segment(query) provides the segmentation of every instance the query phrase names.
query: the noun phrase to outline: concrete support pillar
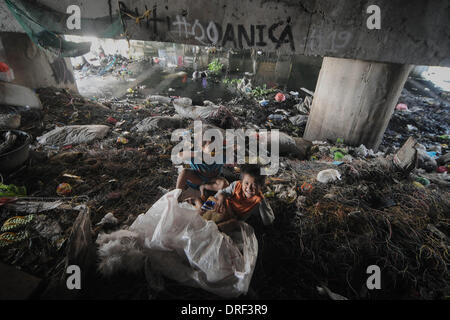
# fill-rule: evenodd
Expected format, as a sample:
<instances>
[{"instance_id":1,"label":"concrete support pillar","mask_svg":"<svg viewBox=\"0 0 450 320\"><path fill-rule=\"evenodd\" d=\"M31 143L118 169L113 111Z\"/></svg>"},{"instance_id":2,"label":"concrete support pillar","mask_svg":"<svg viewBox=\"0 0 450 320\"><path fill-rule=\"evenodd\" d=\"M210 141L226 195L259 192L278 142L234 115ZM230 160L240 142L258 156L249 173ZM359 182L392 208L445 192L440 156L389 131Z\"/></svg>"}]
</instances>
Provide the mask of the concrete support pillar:
<instances>
[{"instance_id":1,"label":"concrete support pillar","mask_svg":"<svg viewBox=\"0 0 450 320\"><path fill-rule=\"evenodd\" d=\"M338 58L324 57L323 62L314 96L311 110L305 131L304 138L308 140L323 140L328 139L335 142L337 138L342 138L346 144L356 146L363 144L367 147L376 150L381 142L384 133L409 73L412 67L408 65L372 62Z\"/></svg>"},{"instance_id":2,"label":"concrete support pillar","mask_svg":"<svg viewBox=\"0 0 450 320\"><path fill-rule=\"evenodd\" d=\"M2 42L3 50L2 54L8 64L13 70L15 78L13 83L34 89L42 87L48 87L65 88L77 93L78 91L71 63L69 58L65 58L57 57L36 46L29 38L26 34L20 33L11 33L0 33L0 41Z\"/></svg>"}]
</instances>

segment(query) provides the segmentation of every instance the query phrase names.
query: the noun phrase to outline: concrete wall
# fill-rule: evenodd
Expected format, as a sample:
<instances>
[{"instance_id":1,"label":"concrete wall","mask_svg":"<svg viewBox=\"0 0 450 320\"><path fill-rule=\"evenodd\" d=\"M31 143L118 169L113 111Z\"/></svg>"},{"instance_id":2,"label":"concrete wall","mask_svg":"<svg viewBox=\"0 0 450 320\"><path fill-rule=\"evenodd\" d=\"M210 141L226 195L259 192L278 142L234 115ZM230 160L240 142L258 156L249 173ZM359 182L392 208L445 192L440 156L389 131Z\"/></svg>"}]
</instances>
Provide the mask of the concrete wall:
<instances>
[{"instance_id":1,"label":"concrete wall","mask_svg":"<svg viewBox=\"0 0 450 320\"><path fill-rule=\"evenodd\" d=\"M448 22L449 0L379 0L375 1L363 0L359 1L349 0L334 1L320 0L283 0L279 1L251 0L124 0L124 10L135 16L143 14L146 9L152 9L151 16L136 24L133 19L125 19L128 34L134 39L186 43L200 45L216 45L231 48L254 48L260 50L357 59L408 64L450 66L450 30ZM60 13L45 14L45 10L41 10L42 14L39 21L45 21L57 32L68 34L98 35L103 33L118 11L118 2L106 0L87 1L83 0L36 0L39 3L47 6ZM80 4L83 21L81 30L72 31L67 29L64 18L67 5ZM378 5L381 10L381 30L369 30L366 26L366 22L370 15L366 13L366 8L372 4ZM17 24L0 9L0 29L4 30L17 31ZM243 34L255 37L247 43Z\"/></svg>"}]
</instances>

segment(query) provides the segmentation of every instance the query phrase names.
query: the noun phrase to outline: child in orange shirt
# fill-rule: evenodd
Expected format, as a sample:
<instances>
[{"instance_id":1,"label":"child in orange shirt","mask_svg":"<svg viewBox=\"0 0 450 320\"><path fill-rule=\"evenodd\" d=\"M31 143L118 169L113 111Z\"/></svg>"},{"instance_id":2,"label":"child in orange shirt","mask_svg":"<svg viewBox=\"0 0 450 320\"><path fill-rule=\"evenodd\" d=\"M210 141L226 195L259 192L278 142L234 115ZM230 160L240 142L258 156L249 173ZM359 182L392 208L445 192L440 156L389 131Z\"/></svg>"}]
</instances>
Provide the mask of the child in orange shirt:
<instances>
[{"instance_id":1,"label":"child in orange shirt","mask_svg":"<svg viewBox=\"0 0 450 320\"><path fill-rule=\"evenodd\" d=\"M272 223L274 219L273 211L261 191L264 185L265 180L265 176L261 175L259 166L255 165L245 165L241 167L241 180L233 182L227 187L217 192L214 198L209 200L215 200L215 207L211 210L205 210L200 208L200 214L207 220L211 220L217 223L220 230L225 232L229 232L233 230L238 226L237 221L244 221L254 214L259 213L264 224L267 225Z\"/></svg>"}]
</instances>

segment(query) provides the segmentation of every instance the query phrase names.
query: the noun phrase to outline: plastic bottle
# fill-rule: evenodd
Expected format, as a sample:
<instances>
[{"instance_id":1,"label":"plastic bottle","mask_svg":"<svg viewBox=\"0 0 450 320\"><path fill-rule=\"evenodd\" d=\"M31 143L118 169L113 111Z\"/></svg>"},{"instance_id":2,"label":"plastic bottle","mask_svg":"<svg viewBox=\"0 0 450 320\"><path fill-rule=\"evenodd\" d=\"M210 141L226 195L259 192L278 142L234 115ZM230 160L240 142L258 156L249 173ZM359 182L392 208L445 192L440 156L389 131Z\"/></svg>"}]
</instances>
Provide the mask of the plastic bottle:
<instances>
[{"instance_id":1,"label":"plastic bottle","mask_svg":"<svg viewBox=\"0 0 450 320\"><path fill-rule=\"evenodd\" d=\"M276 114L272 114L270 115L269 115L268 119L271 120L280 121L285 119L285 116L283 115Z\"/></svg>"}]
</instances>

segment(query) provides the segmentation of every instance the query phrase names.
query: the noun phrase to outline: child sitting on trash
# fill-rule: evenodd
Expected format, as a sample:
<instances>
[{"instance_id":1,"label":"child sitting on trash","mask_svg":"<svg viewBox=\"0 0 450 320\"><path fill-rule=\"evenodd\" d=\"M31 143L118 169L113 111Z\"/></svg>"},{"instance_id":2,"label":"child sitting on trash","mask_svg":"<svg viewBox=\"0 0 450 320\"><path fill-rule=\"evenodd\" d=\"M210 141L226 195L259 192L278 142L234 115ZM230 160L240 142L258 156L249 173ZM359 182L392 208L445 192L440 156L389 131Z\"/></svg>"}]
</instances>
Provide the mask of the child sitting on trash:
<instances>
[{"instance_id":1,"label":"child sitting on trash","mask_svg":"<svg viewBox=\"0 0 450 320\"><path fill-rule=\"evenodd\" d=\"M201 199L205 199L205 195L207 190L216 192L228 186L228 181L224 178L218 176L222 173L223 163L220 164L216 163L210 164L202 163L198 164L194 163L194 152L184 152L180 152L179 156L184 160L189 159L191 168L184 168L179 175L176 184L176 188L184 190L189 187L196 190L199 190ZM203 153L211 153L210 146L213 142L213 139L209 141L203 141L202 148ZM201 200L197 199L196 203Z\"/></svg>"},{"instance_id":2,"label":"child sitting on trash","mask_svg":"<svg viewBox=\"0 0 450 320\"><path fill-rule=\"evenodd\" d=\"M241 168L241 180L233 182L227 187L217 192L215 196L209 198L201 207L196 200L196 205L199 210L199 213L204 219L216 222L220 230L227 233L235 230L238 226L238 221L244 221L252 215L259 213L264 224L265 225L271 224L274 219L274 214L270 206L261 192L265 182L265 176L260 174L260 167L257 165L243 165Z\"/></svg>"}]
</instances>

